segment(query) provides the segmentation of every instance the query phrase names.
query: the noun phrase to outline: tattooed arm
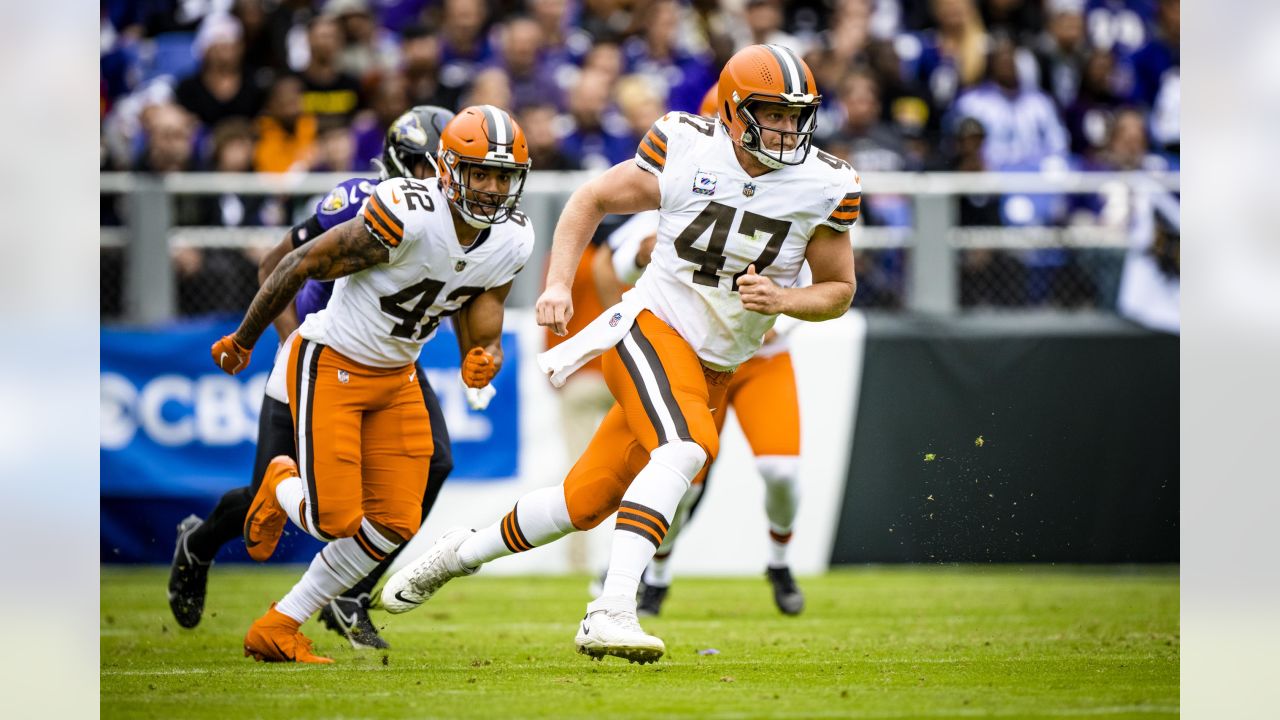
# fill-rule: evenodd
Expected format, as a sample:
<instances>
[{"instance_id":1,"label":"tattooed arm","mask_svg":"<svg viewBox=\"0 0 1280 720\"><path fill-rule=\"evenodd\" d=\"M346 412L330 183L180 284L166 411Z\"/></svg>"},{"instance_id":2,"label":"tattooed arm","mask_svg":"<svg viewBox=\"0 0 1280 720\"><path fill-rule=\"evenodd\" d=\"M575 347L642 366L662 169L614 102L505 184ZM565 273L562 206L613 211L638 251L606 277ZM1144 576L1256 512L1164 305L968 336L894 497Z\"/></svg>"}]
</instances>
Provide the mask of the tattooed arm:
<instances>
[{"instance_id":1,"label":"tattooed arm","mask_svg":"<svg viewBox=\"0 0 1280 720\"><path fill-rule=\"evenodd\" d=\"M252 348L265 329L287 306L307 279L332 280L389 261L389 248L370 234L360 218L353 218L327 231L315 239L285 255L261 285L234 337L235 341L245 348Z\"/></svg>"}]
</instances>

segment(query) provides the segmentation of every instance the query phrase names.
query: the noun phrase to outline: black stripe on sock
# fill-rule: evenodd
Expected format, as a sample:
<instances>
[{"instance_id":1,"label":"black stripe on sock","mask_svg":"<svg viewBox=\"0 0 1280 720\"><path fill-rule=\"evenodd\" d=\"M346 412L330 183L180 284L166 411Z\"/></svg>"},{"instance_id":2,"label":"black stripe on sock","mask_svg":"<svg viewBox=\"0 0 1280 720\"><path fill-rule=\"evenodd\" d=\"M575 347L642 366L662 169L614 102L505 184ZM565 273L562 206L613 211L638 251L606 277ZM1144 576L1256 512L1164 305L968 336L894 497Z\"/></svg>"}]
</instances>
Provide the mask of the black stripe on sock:
<instances>
[{"instance_id":1,"label":"black stripe on sock","mask_svg":"<svg viewBox=\"0 0 1280 720\"><path fill-rule=\"evenodd\" d=\"M660 547L660 543L651 534L640 528L630 525L622 523L615 524L615 530L631 532L638 535L654 545L655 548Z\"/></svg>"},{"instance_id":2,"label":"black stripe on sock","mask_svg":"<svg viewBox=\"0 0 1280 720\"><path fill-rule=\"evenodd\" d=\"M662 534L665 534L669 528L669 521L662 513L643 505L629 501L622 501L620 504L620 511L629 509L648 514L660 521Z\"/></svg>"}]
</instances>

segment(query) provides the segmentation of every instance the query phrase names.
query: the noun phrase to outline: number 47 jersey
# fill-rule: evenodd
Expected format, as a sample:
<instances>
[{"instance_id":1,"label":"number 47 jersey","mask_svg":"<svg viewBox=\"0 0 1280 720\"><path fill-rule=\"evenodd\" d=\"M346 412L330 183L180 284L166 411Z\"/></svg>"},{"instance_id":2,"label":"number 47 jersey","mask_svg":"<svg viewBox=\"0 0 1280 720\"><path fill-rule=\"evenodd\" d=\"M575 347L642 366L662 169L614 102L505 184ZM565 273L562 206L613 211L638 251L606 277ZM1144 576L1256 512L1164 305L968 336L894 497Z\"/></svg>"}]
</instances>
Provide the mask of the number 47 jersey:
<instances>
[{"instance_id":1,"label":"number 47 jersey","mask_svg":"<svg viewBox=\"0 0 1280 720\"><path fill-rule=\"evenodd\" d=\"M449 206L435 178L424 180L397 178L381 182L365 202L359 216L367 231L389 248L389 261L336 280L331 300L324 309L308 317L299 330L302 337L327 345L350 359L370 367L389 368L405 366L416 361L422 346L433 336L441 319L457 312L470 298L511 281L525 265L533 249L534 233L526 217L517 211L509 220L486 229L468 246L462 246L457 238Z\"/></svg>"},{"instance_id":2,"label":"number 47 jersey","mask_svg":"<svg viewBox=\"0 0 1280 720\"><path fill-rule=\"evenodd\" d=\"M861 189L858 176L848 162L814 148L803 164L784 167L753 178L744 171L735 155L732 141L720 122L674 111L661 118L645 136L637 151L636 164L659 178L661 197L659 229L651 263L635 286L646 307L675 330L689 343L704 363L716 370L730 370L753 356L777 317L744 310L737 291L738 281L750 265L781 287L795 287L811 235L822 224L842 232L853 226L859 214Z\"/></svg>"}]
</instances>

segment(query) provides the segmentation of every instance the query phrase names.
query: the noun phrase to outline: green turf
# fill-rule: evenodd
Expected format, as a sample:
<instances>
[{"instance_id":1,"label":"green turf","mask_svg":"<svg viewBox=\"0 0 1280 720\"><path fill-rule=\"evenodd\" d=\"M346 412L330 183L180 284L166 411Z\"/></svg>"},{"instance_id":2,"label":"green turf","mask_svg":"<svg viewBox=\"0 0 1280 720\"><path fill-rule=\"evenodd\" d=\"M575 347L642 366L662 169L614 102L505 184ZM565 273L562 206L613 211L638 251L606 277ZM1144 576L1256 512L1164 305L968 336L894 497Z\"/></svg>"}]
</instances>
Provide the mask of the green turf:
<instances>
[{"instance_id":1,"label":"green turf","mask_svg":"<svg viewBox=\"0 0 1280 720\"><path fill-rule=\"evenodd\" d=\"M101 708L103 717L208 718L595 718L692 716L705 718L816 717L891 718L1104 716L1109 718L1177 716L1179 686L1179 601L1177 569L952 567L855 569L801 580L809 606L800 618L781 617L774 608L764 579L679 579L660 618L645 620L644 627L667 641L668 655L654 665L638 666L610 657L599 664L575 653L571 640L587 599L585 578L469 578L453 582L424 608L403 616L374 615L394 649L384 652L357 652L313 621L303 628L334 666L261 665L241 656L240 640L249 623L292 584L301 568L216 566L204 620L193 632L176 627L165 602L166 568L126 569L103 567L101 586Z\"/></svg>"}]
</instances>

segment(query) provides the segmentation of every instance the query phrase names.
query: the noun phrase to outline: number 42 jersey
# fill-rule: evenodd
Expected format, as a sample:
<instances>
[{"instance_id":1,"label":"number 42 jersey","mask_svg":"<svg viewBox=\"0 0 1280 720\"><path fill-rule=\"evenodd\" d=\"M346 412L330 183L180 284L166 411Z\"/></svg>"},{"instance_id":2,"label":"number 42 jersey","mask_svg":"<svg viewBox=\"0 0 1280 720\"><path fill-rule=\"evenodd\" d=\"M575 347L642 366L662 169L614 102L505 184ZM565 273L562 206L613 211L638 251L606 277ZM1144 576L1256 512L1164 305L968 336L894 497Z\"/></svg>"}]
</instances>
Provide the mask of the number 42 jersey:
<instances>
[{"instance_id":1,"label":"number 42 jersey","mask_svg":"<svg viewBox=\"0 0 1280 720\"><path fill-rule=\"evenodd\" d=\"M534 232L525 215L516 211L509 220L482 231L468 247L459 244L449 206L435 178L423 180L396 178L380 183L359 212L366 229L389 248L389 261L336 280L332 297L325 308L307 318L298 331L303 337L328 346L357 363L380 368L402 367L416 361L422 346L432 338L441 319L457 312L470 298L511 281L525 265L533 248Z\"/></svg>"},{"instance_id":2,"label":"number 42 jersey","mask_svg":"<svg viewBox=\"0 0 1280 720\"><path fill-rule=\"evenodd\" d=\"M803 164L783 167L752 179L737 160L730 137L720 122L676 111L661 118L644 137L636 153L636 164L659 178L661 197L659 229L651 262L632 292L640 293L647 308L673 328L690 344L704 364L718 370L730 370L753 356L777 317L744 310L737 289L738 280L750 265L782 288L796 287L810 237L821 224L842 232L853 226L859 214L861 189L858 175L847 162L814 147Z\"/></svg>"}]
</instances>

